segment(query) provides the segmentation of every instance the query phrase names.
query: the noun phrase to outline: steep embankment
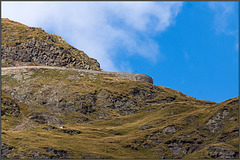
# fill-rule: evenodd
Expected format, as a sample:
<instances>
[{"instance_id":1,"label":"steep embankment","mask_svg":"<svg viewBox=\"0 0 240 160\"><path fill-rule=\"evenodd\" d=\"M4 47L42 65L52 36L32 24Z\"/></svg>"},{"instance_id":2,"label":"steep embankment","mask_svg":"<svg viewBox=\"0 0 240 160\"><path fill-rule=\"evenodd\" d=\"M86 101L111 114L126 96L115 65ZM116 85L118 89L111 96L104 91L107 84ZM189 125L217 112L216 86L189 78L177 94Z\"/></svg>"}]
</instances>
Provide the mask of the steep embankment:
<instances>
[{"instance_id":1,"label":"steep embankment","mask_svg":"<svg viewBox=\"0 0 240 160\"><path fill-rule=\"evenodd\" d=\"M1 51L2 67L10 66L27 65L44 65L76 68L80 69L101 70L98 62L94 59L89 57L82 51L80 51L70 45L59 36L47 33L43 29L34 27L29 27L20 23L3 18L1 20Z\"/></svg>"}]
</instances>

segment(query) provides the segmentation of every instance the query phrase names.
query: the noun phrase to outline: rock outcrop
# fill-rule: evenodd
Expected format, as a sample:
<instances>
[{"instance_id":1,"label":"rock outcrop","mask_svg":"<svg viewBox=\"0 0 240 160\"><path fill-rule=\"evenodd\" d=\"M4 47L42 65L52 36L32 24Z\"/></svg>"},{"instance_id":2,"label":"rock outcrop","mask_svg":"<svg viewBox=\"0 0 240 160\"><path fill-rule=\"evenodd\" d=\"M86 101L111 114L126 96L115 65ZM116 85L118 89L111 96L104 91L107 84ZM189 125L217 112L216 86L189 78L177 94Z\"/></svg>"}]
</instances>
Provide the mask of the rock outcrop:
<instances>
[{"instance_id":1,"label":"rock outcrop","mask_svg":"<svg viewBox=\"0 0 240 160\"><path fill-rule=\"evenodd\" d=\"M207 149L211 152L208 154L212 157L210 158L226 159L235 159L235 157L237 157L239 153L227 148L226 146L212 146Z\"/></svg>"},{"instance_id":2,"label":"rock outcrop","mask_svg":"<svg viewBox=\"0 0 240 160\"><path fill-rule=\"evenodd\" d=\"M3 18L2 17L1 26L1 52L2 66L8 66L31 65L43 65L76 68L80 69L95 70L101 70L98 62L94 59L87 56L84 52L77 49L73 47L66 42L59 36L47 33L41 28L29 27L20 23Z\"/></svg>"}]
</instances>

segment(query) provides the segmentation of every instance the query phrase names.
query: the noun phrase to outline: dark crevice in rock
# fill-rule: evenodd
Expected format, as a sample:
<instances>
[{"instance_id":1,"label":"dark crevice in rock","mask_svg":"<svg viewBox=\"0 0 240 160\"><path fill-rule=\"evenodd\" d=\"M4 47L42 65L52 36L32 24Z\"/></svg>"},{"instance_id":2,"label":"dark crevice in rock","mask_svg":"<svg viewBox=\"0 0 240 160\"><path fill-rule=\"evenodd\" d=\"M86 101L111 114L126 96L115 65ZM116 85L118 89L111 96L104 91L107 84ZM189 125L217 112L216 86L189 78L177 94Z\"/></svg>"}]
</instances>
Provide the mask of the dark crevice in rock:
<instances>
[{"instance_id":1,"label":"dark crevice in rock","mask_svg":"<svg viewBox=\"0 0 240 160\"><path fill-rule=\"evenodd\" d=\"M49 147L45 147L43 148L47 151L45 152L48 152L55 155L56 156L50 157L55 159L56 158L65 159L69 159L70 157L67 151L63 150L56 150L53 148Z\"/></svg>"},{"instance_id":2,"label":"dark crevice in rock","mask_svg":"<svg viewBox=\"0 0 240 160\"><path fill-rule=\"evenodd\" d=\"M60 129L59 131L63 133L66 133L70 135L80 134L82 132L78 130L68 129Z\"/></svg>"}]
</instances>

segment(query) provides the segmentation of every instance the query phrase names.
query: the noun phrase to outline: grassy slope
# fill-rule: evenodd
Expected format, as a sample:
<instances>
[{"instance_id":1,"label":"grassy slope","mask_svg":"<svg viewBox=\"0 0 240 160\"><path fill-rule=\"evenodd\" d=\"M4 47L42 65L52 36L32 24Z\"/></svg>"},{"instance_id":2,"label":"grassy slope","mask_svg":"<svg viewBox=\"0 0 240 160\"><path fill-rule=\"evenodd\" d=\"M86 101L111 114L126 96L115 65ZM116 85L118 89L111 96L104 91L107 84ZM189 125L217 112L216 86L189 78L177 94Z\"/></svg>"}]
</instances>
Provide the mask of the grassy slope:
<instances>
[{"instance_id":1,"label":"grassy slope","mask_svg":"<svg viewBox=\"0 0 240 160\"><path fill-rule=\"evenodd\" d=\"M17 103L22 113L18 118L11 115L2 116L2 133L2 140L10 146L14 146L15 150L11 153L10 158L20 154L16 151L22 151L26 153L26 157L32 154L29 149L41 151L41 154L51 155L42 148L47 147L51 147L58 150L66 150L71 156L71 158L83 158L87 155L93 158L161 158L162 155L166 158L210 158L208 148L211 146L221 145L238 152L238 136L230 136L234 129L238 129L238 105L229 102L239 101L237 97L218 104L206 101L200 101L185 95L179 92L166 87L157 86L148 83L123 80L102 75L86 74L84 76L80 73L73 71L37 71L29 75L25 74L19 79L19 75L2 76L2 94L2 102L8 98ZM78 130L82 132L81 134L71 135L60 132L60 128L49 131L43 128L48 125L34 123L31 119L24 127L24 130L14 131L17 125L25 121L25 117L32 112L54 112L46 106L33 103L35 105L24 104L8 95L16 86L34 94L42 94L42 97L48 97L55 89L59 94L59 98L63 98L69 101L74 101L74 93L81 95L85 95L89 93L98 93L103 89L111 92L117 97L124 97L136 101L135 97L130 95L130 91L135 89L144 90L156 95L150 99L144 100L147 95L139 97L137 108L137 113L124 116L120 115L118 111L112 109L97 107L97 112L91 114L83 115L91 120L87 123L76 123L79 116L84 114L73 112L59 111L60 116L66 123L63 125L68 129ZM176 139L183 141L187 141L203 143L203 147L199 150L193 153L183 154L182 150L194 144L185 143L179 154L174 155L168 144ZM208 129L207 122L218 113L222 112L223 108L227 108L230 113L221 120L225 123L213 133ZM167 99L167 97L176 97L175 101L156 104L149 104L145 102ZM161 131L167 126L172 126L173 124L176 129L176 133L170 134L165 134ZM109 118L97 120L94 117L100 112L109 113ZM217 142L217 139L223 135L223 133L229 133L227 140L224 142ZM149 135L161 142L154 144L148 140ZM153 126L152 128L144 130L138 130L143 125ZM52 86L51 91L44 91L44 87L49 85ZM152 146L147 149L143 147L147 143ZM30 95L27 99L31 100L35 97ZM2 103L3 109L9 106ZM158 89L154 90L154 86Z\"/></svg>"}]
</instances>

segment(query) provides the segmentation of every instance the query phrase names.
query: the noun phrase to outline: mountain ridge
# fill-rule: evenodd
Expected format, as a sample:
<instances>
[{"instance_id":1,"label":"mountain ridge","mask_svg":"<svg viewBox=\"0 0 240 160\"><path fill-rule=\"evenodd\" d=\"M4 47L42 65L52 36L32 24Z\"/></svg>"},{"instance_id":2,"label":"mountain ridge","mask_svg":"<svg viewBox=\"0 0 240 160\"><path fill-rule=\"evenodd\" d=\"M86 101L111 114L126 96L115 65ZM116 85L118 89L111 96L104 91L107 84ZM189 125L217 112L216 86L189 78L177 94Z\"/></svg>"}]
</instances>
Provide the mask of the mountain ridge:
<instances>
[{"instance_id":1,"label":"mountain ridge","mask_svg":"<svg viewBox=\"0 0 240 160\"><path fill-rule=\"evenodd\" d=\"M103 74L108 75L111 77L117 77L117 78L133 80L147 82L152 84L153 83L153 79L150 77L146 75L138 73L133 73L115 72L99 71L87 70L71 68L56 67L44 66L19 66L17 67L4 67L3 66L1 75L7 75L12 74L16 72L25 72L33 70L46 70L50 69L65 70L76 70L80 72L85 72L99 74Z\"/></svg>"},{"instance_id":2,"label":"mountain ridge","mask_svg":"<svg viewBox=\"0 0 240 160\"><path fill-rule=\"evenodd\" d=\"M84 52L77 49L70 45L64 40L60 36L52 34L46 33L43 29L35 27L29 27L18 22L13 21L2 17L1 22L1 49L2 67L8 66L29 65L40 65L59 66L63 66L73 68L97 70L101 70L100 65L96 60L87 56Z\"/></svg>"},{"instance_id":3,"label":"mountain ridge","mask_svg":"<svg viewBox=\"0 0 240 160\"><path fill-rule=\"evenodd\" d=\"M75 64L70 60L62 61L50 57L53 50L56 56L66 53L61 51L61 44L66 52L65 43L58 43L52 51L50 47L46 47L45 42L27 44L16 38L22 34L16 26L9 25L9 28L3 27L2 56L1 93L1 158L28 159L117 159L233 159L239 158L239 98L237 97L218 103L197 99L170 88L152 84L152 79L146 75L127 73L131 75L142 75L146 80L120 77L110 74L96 74L100 73L108 73L101 70L97 62L85 55L86 64L81 58ZM49 35L42 31L35 28L39 32L34 32L36 41L45 37L47 42ZM34 52L31 48L38 50L38 60L34 59ZM5 29L11 31L8 35L19 34L12 37L7 35ZM17 46L27 46L26 49L18 49ZM26 55L17 60L17 55ZM69 50L70 56L65 59L70 59L72 55ZM80 54L80 51L76 51L76 55ZM52 63L49 59L54 59ZM30 39L34 36L30 35Z\"/></svg>"}]
</instances>

